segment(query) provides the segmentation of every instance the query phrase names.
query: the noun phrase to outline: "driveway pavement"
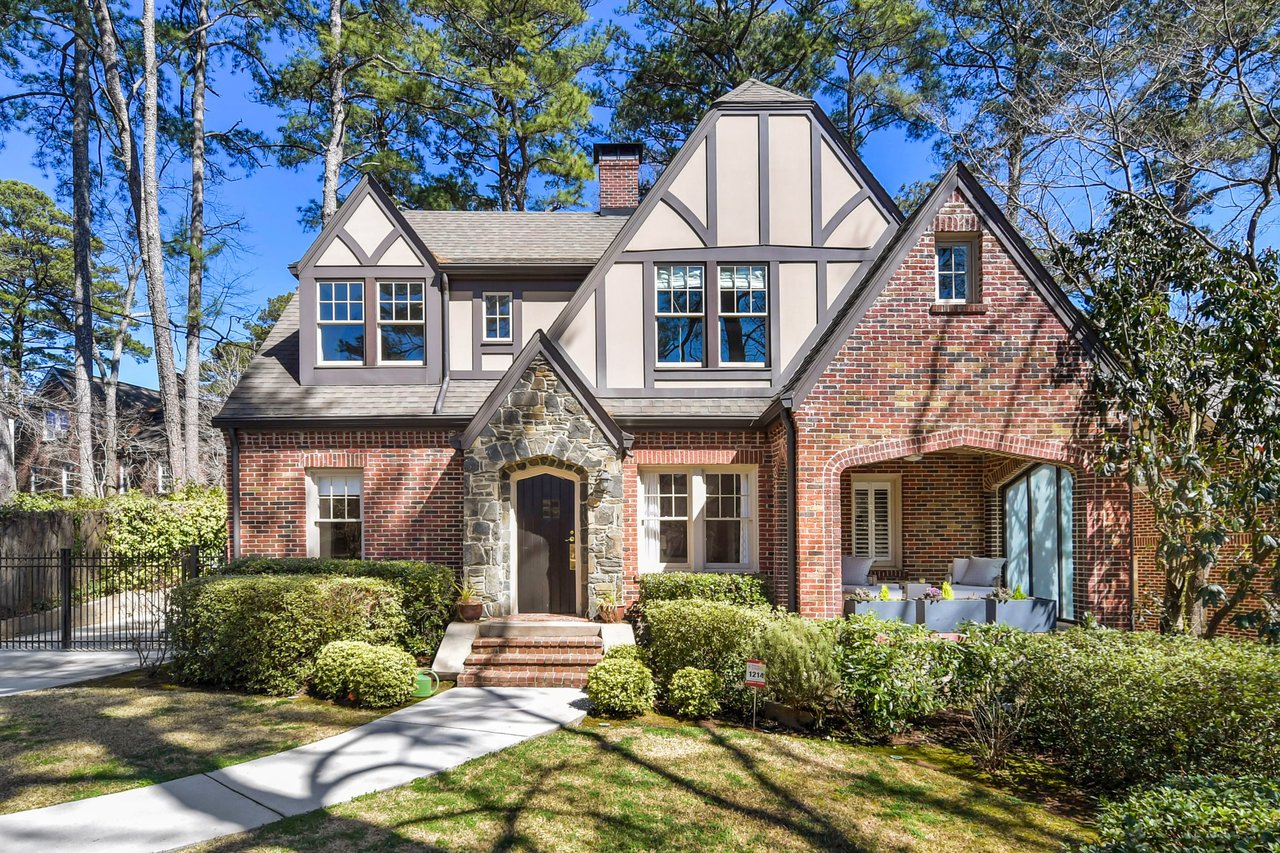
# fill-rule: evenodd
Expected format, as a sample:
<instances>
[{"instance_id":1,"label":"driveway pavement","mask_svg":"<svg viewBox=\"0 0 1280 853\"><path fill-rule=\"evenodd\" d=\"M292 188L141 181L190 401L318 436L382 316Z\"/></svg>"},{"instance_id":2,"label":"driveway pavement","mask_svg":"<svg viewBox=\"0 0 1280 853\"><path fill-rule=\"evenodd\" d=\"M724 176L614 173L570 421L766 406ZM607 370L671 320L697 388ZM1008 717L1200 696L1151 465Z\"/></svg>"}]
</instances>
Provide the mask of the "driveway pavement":
<instances>
[{"instance_id":1,"label":"driveway pavement","mask_svg":"<svg viewBox=\"0 0 1280 853\"><path fill-rule=\"evenodd\" d=\"M457 688L341 734L294 749L208 773L95 798L0 816L0 848L6 853L89 851L96 853L155 853L239 832L428 776L582 720L587 702L581 691L565 688Z\"/></svg>"},{"instance_id":2,"label":"driveway pavement","mask_svg":"<svg viewBox=\"0 0 1280 853\"><path fill-rule=\"evenodd\" d=\"M4 649L0 651L0 696L13 695L106 676L138 668L138 657L133 651L71 651Z\"/></svg>"}]
</instances>

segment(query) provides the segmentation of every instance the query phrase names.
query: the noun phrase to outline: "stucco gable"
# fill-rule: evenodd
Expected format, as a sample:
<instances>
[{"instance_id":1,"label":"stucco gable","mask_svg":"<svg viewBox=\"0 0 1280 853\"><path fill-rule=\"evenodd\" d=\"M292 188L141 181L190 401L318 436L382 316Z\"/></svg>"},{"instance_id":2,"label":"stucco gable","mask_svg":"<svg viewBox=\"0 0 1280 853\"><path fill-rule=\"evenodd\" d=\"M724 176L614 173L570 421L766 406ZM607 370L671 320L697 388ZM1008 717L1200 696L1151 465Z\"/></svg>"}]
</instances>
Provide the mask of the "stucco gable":
<instances>
[{"instance_id":1,"label":"stucco gable","mask_svg":"<svg viewBox=\"0 0 1280 853\"><path fill-rule=\"evenodd\" d=\"M327 267L349 268L358 266L407 268L422 267L427 275L439 268L436 260L390 198L376 181L366 176L357 185L294 267L295 273L310 268L322 271Z\"/></svg>"}]
</instances>

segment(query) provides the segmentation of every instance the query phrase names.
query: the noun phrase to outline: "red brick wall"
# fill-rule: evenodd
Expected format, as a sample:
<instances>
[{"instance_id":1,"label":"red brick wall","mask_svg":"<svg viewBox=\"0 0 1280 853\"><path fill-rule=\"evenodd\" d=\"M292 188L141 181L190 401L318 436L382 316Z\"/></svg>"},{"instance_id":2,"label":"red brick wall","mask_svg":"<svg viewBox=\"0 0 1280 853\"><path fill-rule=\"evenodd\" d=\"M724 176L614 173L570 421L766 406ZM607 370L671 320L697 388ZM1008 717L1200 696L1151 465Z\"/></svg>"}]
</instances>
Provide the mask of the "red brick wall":
<instances>
[{"instance_id":1,"label":"red brick wall","mask_svg":"<svg viewBox=\"0 0 1280 853\"><path fill-rule=\"evenodd\" d=\"M638 520L640 516L638 468L645 466L668 465L757 465L758 558L762 580L776 595L782 590L784 598L774 600L784 604L787 587L785 543L785 504L778 503L775 452L781 441L776 434L743 430L715 432L642 432L636 434L631 454L624 462L624 505L626 515L624 533L624 572L627 597L630 601L638 592L636 585L640 561Z\"/></svg>"},{"instance_id":2,"label":"red brick wall","mask_svg":"<svg viewBox=\"0 0 1280 853\"><path fill-rule=\"evenodd\" d=\"M905 259L796 413L799 430L799 577L801 610L808 615L831 616L840 613L839 566L842 473L845 467L922 452L963 447L1069 465L1077 470L1076 551L1078 608L1113 624L1127 623L1129 545L1127 484L1091 474L1099 427L1096 407L1088 395L1088 357L989 231L981 239L982 305L957 314L935 309L934 236L927 231ZM956 194L934 223L935 229L976 230L978 218Z\"/></svg>"},{"instance_id":3,"label":"red brick wall","mask_svg":"<svg viewBox=\"0 0 1280 853\"><path fill-rule=\"evenodd\" d=\"M639 200L638 175L640 160L636 158L603 158L598 162L600 195L599 205L602 209L635 208Z\"/></svg>"},{"instance_id":4,"label":"red brick wall","mask_svg":"<svg viewBox=\"0 0 1280 853\"><path fill-rule=\"evenodd\" d=\"M239 432L240 454L240 553L244 555L306 556L306 470L312 468L358 468L363 470L364 537L366 559L419 559L457 566L461 565L462 523L462 457L449 444L448 431L370 430L366 431Z\"/></svg>"}]
</instances>

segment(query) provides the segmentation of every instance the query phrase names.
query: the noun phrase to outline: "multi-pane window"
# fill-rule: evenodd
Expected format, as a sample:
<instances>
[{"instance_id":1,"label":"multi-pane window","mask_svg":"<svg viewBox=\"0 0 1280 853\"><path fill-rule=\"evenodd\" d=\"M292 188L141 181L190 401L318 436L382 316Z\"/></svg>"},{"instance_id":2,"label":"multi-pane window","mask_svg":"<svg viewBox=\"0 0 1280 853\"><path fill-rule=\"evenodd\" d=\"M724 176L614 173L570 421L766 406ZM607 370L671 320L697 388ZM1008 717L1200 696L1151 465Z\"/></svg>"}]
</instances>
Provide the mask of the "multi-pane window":
<instances>
[{"instance_id":1,"label":"multi-pane window","mask_svg":"<svg viewBox=\"0 0 1280 853\"><path fill-rule=\"evenodd\" d=\"M704 294L704 268L696 265L659 265L656 269L657 362L666 365L691 365L702 366L704 362L705 315Z\"/></svg>"},{"instance_id":2,"label":"multi-pane window","mask_svg":"<svg viewBox=\"0 0 1280 853\"><path fill-rule=\"evenodd\" d=\"M69 431L69 418L67 410L57 409L47 409L44 414L44 420L43 441L54 441L66 436Z\"/></svg>"},{"instance_id":3,"label":"multi-pane window","mask_svg":"<svg viewBox=\"0 0 1280 853\"><path fill-rule=\"evenodd\" d=\"M1073 540L1074 476L1070 470L1049 465L1038 465L1009 483L1003 488L1004 538L1007 577L1006 584L1011 590L1020 589L1029 596L1058 600L1059 617L1074 620L1074 544Z\"/></svg>"},{"instance_id":4,"label":"multi-pane window","mask_svg":"<svg viewBox=\"0 0 1280 853\"><path fill-rule=\"evenodd\" d=\"M897 481L853 481L851 489L852 556L873 558L873 565L896 567L898 563L896 489Z\"/></svg>"},{"instance_id":5,"label":"multi-pane window","mask_svg":"<svg viewBox=\"0 0 1280 853\"><path fill-rule=\"evenodd\" d=\"M359 559L362 555L361 474L357 473L333 473L314 475L315 506L313 512L316 528L316 550L314 555L322 558Z\"/></svg>"},{"instance_id":6,"label":"multi-pane window","mask_svg":"<svg viewBox=\"0 0 1280 853\"><path fill-rule=\"evenodd\" d=\"M483 341L488 342L509 342L513 340L512 320L513 302L511 293L486 293L483 298L484 306L484 328Z\"/></svg>"},{"instance_id":7,"label":"multi-pane window","mask_svg":"<svg viewBox=\"0 0 1280 853\"><path fill-rule=\"evenodd\" d=\"M172 475L170 470L164 463L157 463L156 470L156 493L163 494L170 492L172 487Z\"/></svg>"},{"instance_id":8,"label":"multi-pane window","mask_svg":"<svg viewBox=\"0 0 1280 853\"><path fill-rule=\"evenodd\" d=\"M320 362L327 363L363 362L364 358L364 341L363 282L321 282L318 286L319 301L318 310Z\"/></svg>"},{"instance_id":9,"label":"multi-pane window","mask_svg":"<svg viewBox=\"0 0 1280 853\"><path fill-rule=\"evenodd\" d=\"M937 281L937 301L942 302L962 302L969 301L972 253L970 243L939 243L936 247Z\"/></svg>"},{"instance_id":10,"label":"multi-pane window","mask_svg":"<svg viewBox=\"0 0 1280 853\"><path fill-rule=\"evenodd\" d=\"M749 470L690 469L646 471L641 473L641 541L642 563L647 570L670 568L699 569L744 569L751 565L754 528L751 489L753 475Z\"/></svg>"},{"instance_id":11,"label":"multi-pane window","mask_svg":"<svg viewBox=\"0 0 1280 853\"><path fill-rule=\"evenodd\" d=\"M768 308L766 267L762 265L719 266L720 360L722 364L765 365L768 357Z\"/></svg>"},{"instance_id":12,"label":"multi-pane window","mask_svg":"<svg viewBox=\"0 0 1280 853\"><path fill-rule=\"evenodd\" d=\"M422 282L398 282L379 282L379 309L378 322L380 347L379 358L380 363L424 363L424 286Z\"/></svg>"}]
</instances>

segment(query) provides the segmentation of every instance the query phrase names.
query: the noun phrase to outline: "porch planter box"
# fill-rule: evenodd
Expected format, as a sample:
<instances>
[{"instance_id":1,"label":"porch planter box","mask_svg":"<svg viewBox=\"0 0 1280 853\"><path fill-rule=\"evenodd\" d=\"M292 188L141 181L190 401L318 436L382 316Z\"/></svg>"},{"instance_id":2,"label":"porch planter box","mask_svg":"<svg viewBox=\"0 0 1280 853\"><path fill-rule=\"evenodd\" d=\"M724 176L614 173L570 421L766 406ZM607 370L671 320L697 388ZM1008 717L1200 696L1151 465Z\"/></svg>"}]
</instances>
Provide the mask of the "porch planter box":
<instances>
[{"instance_id":1,"label":"porch planter box","mask_svg":"<svg viewBox=\"0 0 1280 853\"><path fill-rule=\"evenodd\" d=\"M986 621L995 624L1002 624L1029 632L1041 633L1053 631L1056 627L1057 615L1057 602L1051 599L1030 598L1019 600L1011 600L1002 602L991 599L986 599L987 613Z\"/></svg>"},{"instance_id":2,"label":"porch planter box","mask_svg":"<svg viewBox=\"0 0 1280 853\"><path fill-rule=\"evenodd\" d=\"M987 601L983 599L965 599L943 600L931 602L919 598L914 602L919 606L918 623L933 631L951 633L958 631L961 623L968 622L986 623L987 619Z\"/></svg>"},{"instance_id":3,"label":"porch planter box","mask_svg":"<svg viewBox=\"0 0 1280 853\"><path fill-rule=\"evenodd\" d=\"M870 613L882 620L896 620L911 624L916 624L918 612L917 602L910 600L888 600L857 601L850 599L845 601L844 609L845 615Z\"/></svg>"}]
</instances>

